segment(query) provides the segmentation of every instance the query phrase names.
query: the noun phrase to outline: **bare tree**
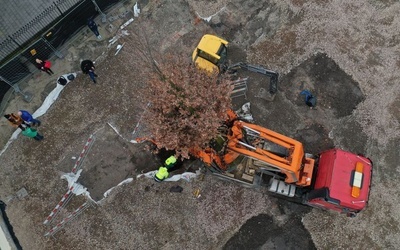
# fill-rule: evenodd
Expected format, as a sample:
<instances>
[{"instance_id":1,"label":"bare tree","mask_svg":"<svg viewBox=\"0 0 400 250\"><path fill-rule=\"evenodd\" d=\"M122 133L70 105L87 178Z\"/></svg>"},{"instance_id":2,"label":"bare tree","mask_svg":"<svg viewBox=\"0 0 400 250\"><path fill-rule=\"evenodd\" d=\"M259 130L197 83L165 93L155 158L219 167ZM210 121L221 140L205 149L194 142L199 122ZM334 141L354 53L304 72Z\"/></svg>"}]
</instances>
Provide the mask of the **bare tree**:
<instances>
[{"instance_id":1,"label":"bare tree","mask_svg":"<svg viewBox=\"0 0 400 250\"><path fill-rule=\"evenodd\" d=\"M139 73L144 87L140 94L145 103L149 103L143 120L144 124L151 134L151 139L159 149L175 150L179 156L189 158L189 149L193 147L206 147L211 139L216 136L218 128L225 119L227 110L231 108L231 100L230 95L233 88L231 83L225 75L220 75L216 72L212 74L198 69L190 60L189 55L172 54L170 53L161 55L151 48L142 29L141 34L136 33L131 39L136 41L135 48L139 62L134 62L142 64Z\"/></svg>"}]
</instances>

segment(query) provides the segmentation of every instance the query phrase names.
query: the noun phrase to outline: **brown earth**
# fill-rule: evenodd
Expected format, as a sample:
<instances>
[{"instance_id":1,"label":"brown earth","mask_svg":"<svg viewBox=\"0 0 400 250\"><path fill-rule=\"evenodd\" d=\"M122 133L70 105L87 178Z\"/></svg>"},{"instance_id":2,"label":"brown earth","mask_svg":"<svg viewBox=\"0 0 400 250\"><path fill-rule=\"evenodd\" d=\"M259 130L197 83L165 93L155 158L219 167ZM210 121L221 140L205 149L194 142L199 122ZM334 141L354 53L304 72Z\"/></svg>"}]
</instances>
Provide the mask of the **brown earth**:
<instances>
[{"instance_id":1,"label":"brown earth","mask_svg":"<svg viewBox=\"0 0 400 250\"><path fill-rule=\"evenodd\" d=\"M40 131L46 138L40 143L20 136L1 157L1 183L0 196L3 201L24 186L30 196L8 202L7 213L23 249L261 249L395 249L400 244L399 231L400 214L397 210L399 185L394 176L398 174L400 105L399 73L399 3L392 1L260 1L213 1L143 1L140 22L135 22L126 29L135 29L139 25L145 26L151 45L160 48L161 52L179 50L190 55L192 49L204 33L214 33L231 41L230 62L245 61L280 72L279 91L272 102L256 96L261 88L267 88L265 77L251 72L239 72L249 77L249 89L246 100L242 97L234 99L233 104L236 108L250 100L256 123L304 142L306 151L314 154L334 146L339 147L369 156L375 164L370 204L367 209L354 219L269 197L265 190L253 190L219 180L209 175L191 182L167 183L158 184L148 179L135 179L139 172L157 169L160 159L144 150L145 144L131 144L132 132L141 115L143 102L136 95L141 80L136 78L131 48L128 42L118 56L114 56L114 50L107 51L106 41L77 44L75 53L97 58L98 84L94 85L85 75L80 75L64 89L59 98L43 117ZM87 139L94 132L96 139L84 162L79 182L88 188L94 200L101 200L105 191L132 176L133 182L116 187L100 204L86 210L52 238L43 236L50 228L42 224L46 217L59 201L67 189L66 181L59 179L61 172L69 172ZM300 91L307 88L318 97L317 108L312 110L305 106ZM55 221L61 219L85 202L85 197L79 196L72 199ZM57 67L75 71L78 64L70 53L71 61L58 61ZM183 193L170 193L169 188L177 184L183 187ZM195 198L192 192L197 188L201 190L201 198ZM207 17L213 15L210 22L199 21L198 16ZM118 136L108 123L114 126L122 134ZM9 132L2 135L2 142L9 136Z\"/></svg>"}]
</instances>

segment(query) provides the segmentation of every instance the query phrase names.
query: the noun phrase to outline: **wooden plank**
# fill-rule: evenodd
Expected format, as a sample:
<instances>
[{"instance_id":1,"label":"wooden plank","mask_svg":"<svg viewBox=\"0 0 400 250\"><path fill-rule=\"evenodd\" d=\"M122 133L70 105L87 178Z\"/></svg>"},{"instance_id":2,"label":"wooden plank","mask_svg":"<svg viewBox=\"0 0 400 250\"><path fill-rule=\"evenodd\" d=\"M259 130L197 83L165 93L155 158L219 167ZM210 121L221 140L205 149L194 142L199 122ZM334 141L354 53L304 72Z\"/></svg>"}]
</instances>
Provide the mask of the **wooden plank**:
<instances>
[{"instance_id":1,"label":"wooden plank","mask_svg":"<svg viewBox=\"0 0 400 250\"><path fill-rule=\"evenodd\" d=\"M227 172L226 172L223 174L229 177L234 178L234 174Z\"/></svg>"},{"instance_id":2,"label":"wooden plank","mask_svg":"<svg viewBox=\"0 0 400 250\"><path fill-rule=\"evenodd\" d=\"M243 173L242 178L243 179L252 183L254 179L254 177L250 175Z\"/></svg>"}]
</instances>

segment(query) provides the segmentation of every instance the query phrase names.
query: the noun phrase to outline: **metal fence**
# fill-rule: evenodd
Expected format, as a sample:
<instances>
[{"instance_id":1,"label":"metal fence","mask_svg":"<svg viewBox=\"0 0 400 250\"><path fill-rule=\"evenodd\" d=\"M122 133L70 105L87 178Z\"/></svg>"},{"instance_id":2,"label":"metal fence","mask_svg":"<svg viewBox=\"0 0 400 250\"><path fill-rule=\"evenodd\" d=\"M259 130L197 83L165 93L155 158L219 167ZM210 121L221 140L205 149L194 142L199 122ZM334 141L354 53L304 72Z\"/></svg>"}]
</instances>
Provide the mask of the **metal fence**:
<instances>
[{"instance_id":1,"label":"metal fence","mask_svg":"<svg viewBox=\"0 0 400 250\"><path fill-rule=\"evenodd\" d=\"M87 19L100 14L105 15L101 11L118 2L125 2L122 0L58 0L32 20L0 43L0 103L7 91L12 87L16 92L20 91L17 84L29 77L38 70L35 64L35 59L39 58L43 60L54 58L63 58L62 46L72 37L83 27L87 25Z\"/></svg>"},{"instance_id":2,"label":"metal fence","mask_svg":"<svg viewBox=\"0 0 400 250\"><path fill-rule=\"evenodd\" d=\"M0 21L0 30L3 35L0 39L0 61L4 60L4 59L18 49L23 49L23 45L36 35L55 21L66 15L72 7L76 6L80 2L84 2L81 0L58 0L54 2L48 2L49 6L39 12L40 10L36 10L37 15L30 20L24 15L27 8L31 7L33 6L14 6L15 2L5 3L1 6L5 8L2 10L7 12L2 15L8 15L8 17L3 17L5 20ZM30 10L31 13L35 13L35 10ZM22 10L18 8L24 8Z\"/></svg>"}]
</instances>

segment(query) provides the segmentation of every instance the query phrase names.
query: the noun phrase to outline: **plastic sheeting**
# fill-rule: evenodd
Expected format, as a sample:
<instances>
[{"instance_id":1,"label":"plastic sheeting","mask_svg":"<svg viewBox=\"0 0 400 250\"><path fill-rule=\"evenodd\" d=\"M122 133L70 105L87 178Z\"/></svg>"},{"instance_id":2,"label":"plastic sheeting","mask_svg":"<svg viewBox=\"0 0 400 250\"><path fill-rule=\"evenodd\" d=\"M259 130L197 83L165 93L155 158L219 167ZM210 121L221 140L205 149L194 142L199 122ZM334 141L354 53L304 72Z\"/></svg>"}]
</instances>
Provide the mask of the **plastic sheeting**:
<instances>
[{"instance_id":1,"label":"plastic sheeting","mask_svg":"<svg viewBox=\"0 0 400 250\"><path fill-rule=\"evenodd\" d=\"M35 118L39 117L46 113L47 111L50 107L55 101L59 96L59 95L66 85L64 85L56 84L56 88L51 91L44 101L43 104L31 115ZM72 82L68 79L68 75L73 74L76 79L77 74L75 73L69 73L71 74L67 74L61 75L67 80L67 84L70 82Z\"/></svg>"},{"instance_id":2,"label":"plastic sheeting","mask_svg":"<svg viewBox=\"0 0 400 250\"><path fill-rule=\"evenodd\" d=\"M114 188L120 186L124 184L129 183L133 181L133 178L130 178L126 179L118 184L118 185L113 187L108 190L103 194L104 198L106 198L111 192Z\"/></svg>"},{"instance_id":3,"label":"plastic sheeting","mask_svg":"<svg viewBox=\"0 0 400 250\"><path fill-rule=\"evenodd\" d=\"M79 178L82 171L82 169L79 169L76 174L72 173L73 172L64 174L61 177L61 179L66 179L68 183L68 188L71 189L72 187L72 193L76 195L83 195L81 194L88 196L89 194L86 187L82 186L81 184L77 183L78 178Z\"/></svg>"},{"instance_id":4,"label":"plastic sheeting","mask_svg":"<svg viewBox=\"0 0 400 250\"><path fill-rule=\"evenodd\" d=\"M181 179L186 181L189 182L190 182L190 180L197 177L200 173L199 171L195 172L197 173L187 172L180 174L174 175L164 180L164 181L171 182L175 182L181 180ZM157 172L157 170L155 170L142 174L138 175L137 178L141 178L144 177L148 178L153 179L155 175Z\"/></svg>"}]
</instances>

